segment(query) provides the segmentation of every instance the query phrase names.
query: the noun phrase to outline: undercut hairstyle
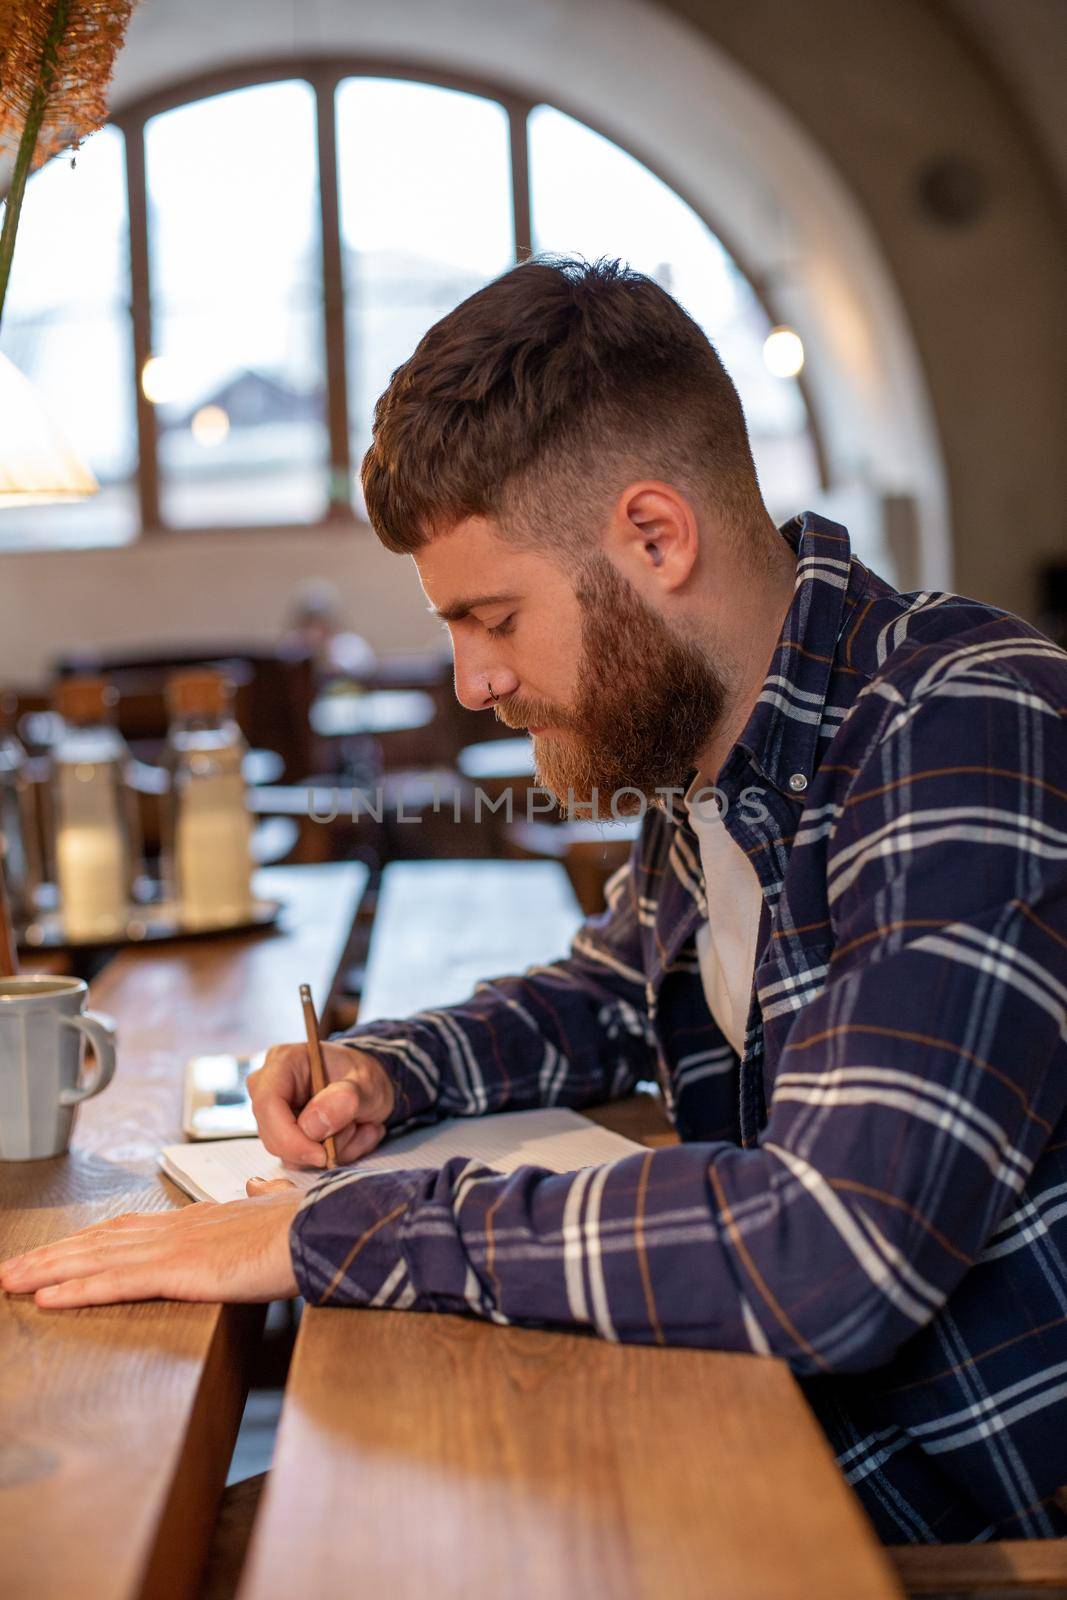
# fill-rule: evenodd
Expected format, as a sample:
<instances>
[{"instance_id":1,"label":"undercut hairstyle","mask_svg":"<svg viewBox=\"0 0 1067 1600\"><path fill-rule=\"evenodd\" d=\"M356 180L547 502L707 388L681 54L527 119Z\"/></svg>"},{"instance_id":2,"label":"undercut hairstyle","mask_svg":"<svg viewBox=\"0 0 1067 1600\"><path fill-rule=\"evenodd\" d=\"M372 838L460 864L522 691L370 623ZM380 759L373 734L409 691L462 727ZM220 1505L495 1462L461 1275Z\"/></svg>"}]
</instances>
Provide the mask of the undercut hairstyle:
<instances>
[{"instance_id":1,"label":"undercut hairstyle","mask_svg":"<svg viewBox=\"0 0 1067 1600\"><path fill-rule=\"evenodd\" d=\"M657 282L617 261L540 257L514 268L474 294L429 329L410 358L396 370L375 408L372 442L363 462L362 481L370 522L386 548L409 554L470 516L493 518L503 536L581 559L600 533L626 484L647 477L671 483L701 509L736 531L767 523L739 397L708 338L681 306Z\"/></svg>"}]
</instances>

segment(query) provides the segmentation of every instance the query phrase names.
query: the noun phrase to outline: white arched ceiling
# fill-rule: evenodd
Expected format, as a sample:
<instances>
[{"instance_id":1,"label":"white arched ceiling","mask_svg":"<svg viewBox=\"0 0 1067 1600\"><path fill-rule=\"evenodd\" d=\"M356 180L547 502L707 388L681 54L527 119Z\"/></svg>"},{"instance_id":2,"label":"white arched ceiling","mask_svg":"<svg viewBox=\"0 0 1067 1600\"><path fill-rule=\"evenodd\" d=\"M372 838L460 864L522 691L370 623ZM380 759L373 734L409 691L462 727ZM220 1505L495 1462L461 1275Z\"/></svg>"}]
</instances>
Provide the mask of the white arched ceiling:
<instances>
[{"instance_id":1,"label":"white arched ceiling","mask_svg":"<svg viewBox=\"0 0 1067 1600\"><path fill-rule=\"evenodd\" d=\"M929 398L901 302L861 210L830 162L789 114L708 39L647 0L401 0L266 0L220 7L215 0L143 0L116 66L112 100L115 109L180 79L251 60L316 55L375 56L474 74L551 102L594 125L644 160L705 215L780 316L802 330L808 354L806 377L823 444L832 492L824 501L831 514L859 495L868 506L883 493L912 497L918 520L917 581L925 587L948 587L951 563L945 479Z\"/></svg>"}]
</instances>

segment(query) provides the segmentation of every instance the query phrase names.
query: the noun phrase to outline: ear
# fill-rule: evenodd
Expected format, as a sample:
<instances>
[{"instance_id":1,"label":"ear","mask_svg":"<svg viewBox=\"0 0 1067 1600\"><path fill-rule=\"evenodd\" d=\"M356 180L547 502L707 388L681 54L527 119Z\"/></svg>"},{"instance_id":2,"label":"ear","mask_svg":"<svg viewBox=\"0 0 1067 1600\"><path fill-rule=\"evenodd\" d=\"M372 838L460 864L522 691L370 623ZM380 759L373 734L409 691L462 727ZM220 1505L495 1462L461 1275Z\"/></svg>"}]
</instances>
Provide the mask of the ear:
<instances>
[{"instance_id":1,"label":"ear","mask_svg":"<svg viewBox=\"0 0 1067 1600\"><path fill-rule=\"evenodd\" d=\"M699 534L695 513L686 496L668 483L656 481L641 481L629 485L618 498L609 523L604 550L641 593L653 588L667 594L684 585L692 574L698 556Z\"/></svg>"}]
</instances>

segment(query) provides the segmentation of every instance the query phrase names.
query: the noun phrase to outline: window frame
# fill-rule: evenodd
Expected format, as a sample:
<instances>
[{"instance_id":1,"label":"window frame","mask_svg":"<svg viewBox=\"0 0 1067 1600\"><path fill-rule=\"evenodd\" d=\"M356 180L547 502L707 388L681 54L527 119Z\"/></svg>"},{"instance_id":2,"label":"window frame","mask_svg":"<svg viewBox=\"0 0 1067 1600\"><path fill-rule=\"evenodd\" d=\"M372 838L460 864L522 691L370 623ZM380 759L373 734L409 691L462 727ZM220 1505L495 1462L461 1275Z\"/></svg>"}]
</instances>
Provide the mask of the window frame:
<instances>
[{"instance_id":1,"label":"window frame","mask_svg":"<svg viewBox=\"0 0 1067 1600\"><path fill-rule=\"evenodd\" d=\"M183 78L117 108L108 119L124 137L129 219L129 283L137 446L136 485L140 523L132 541L226 533L306 533L313 530L368 531L353 507L342 238L341 240L335 95L341 82L359 76L422 83L487 99L502 107L508 119L513 234L516 264L533 253L528 117L537 105L550 105L613 143L639 162L689 206L732 257L774 326L787 319L775 313L773 287L750 270L727 233L710 219L671 175L660 168L622 131L605 127L549 93L537 95L454 69L392 57L335 55L264 58ZM316 97L316 133L320 198L323 328L326 405L328 495L326 513L316 521L296 524L211 524L174 528L161 518L156 407L144 395L140 376L153 348L144 125L154 116L209 97L267 83L295 80L307 82ZM821 490L830 487L823 435L804 371L797 378Z\"/></svg>"}]
</instances>

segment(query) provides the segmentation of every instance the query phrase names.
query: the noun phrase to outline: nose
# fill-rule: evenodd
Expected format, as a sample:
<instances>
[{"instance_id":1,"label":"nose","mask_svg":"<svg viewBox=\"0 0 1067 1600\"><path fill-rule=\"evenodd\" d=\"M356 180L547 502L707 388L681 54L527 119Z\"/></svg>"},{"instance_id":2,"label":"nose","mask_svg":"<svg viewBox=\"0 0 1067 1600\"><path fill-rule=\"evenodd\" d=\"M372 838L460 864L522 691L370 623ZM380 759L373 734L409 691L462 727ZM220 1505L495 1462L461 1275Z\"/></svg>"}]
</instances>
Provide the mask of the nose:
<instances>
[{"instance_id":1,"label":"nose","mask_svg":"<svg viewBox=\"0 0 1067 1600\"><path fill-rule=\"evenodd\" d=\"M490 709L494 703L515 692L518 687L518 678L515 672L498 660L494 661L488 653L462 646L453 640L455 688L457 699L468 710Z\"/></svg>"}]
</instances>

